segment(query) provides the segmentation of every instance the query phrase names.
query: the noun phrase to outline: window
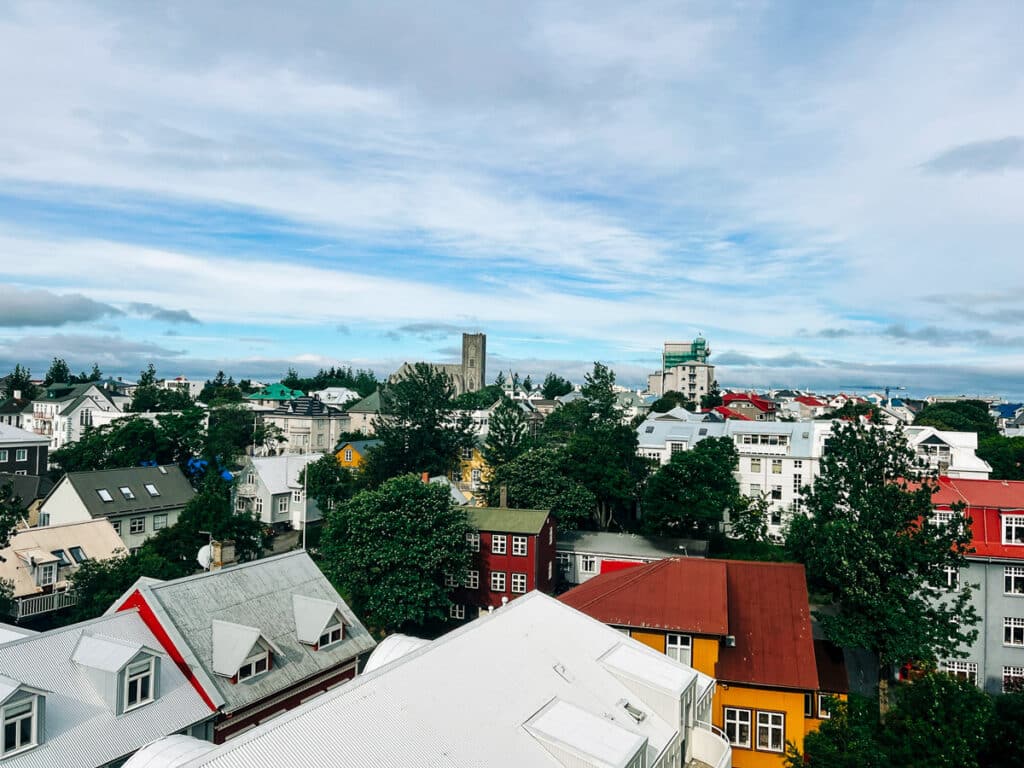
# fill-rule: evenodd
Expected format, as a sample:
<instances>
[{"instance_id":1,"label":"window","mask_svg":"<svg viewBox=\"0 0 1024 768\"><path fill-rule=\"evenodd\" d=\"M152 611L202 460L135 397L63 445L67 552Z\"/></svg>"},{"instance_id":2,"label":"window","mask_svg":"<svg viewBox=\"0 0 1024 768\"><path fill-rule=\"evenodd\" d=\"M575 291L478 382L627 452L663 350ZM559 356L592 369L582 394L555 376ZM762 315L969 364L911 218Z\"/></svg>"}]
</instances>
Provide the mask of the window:
<instances>
[{"instance_id":1,"label":"window","mask_svg":"<svg viewBox=\"0 0 1024 768\"><path fill-rule=\"evenodd\" d=\"M756 496L760 495L761 487L759 483L752 483L749 487L749 496Z\"/></svg>"},{"instance_id":2,"label":"window","mask_svg":"<svg viewBox=\"0 0 1024 768\"><path fill-rule=\"evenodd\" d=\"M130 523L130 534L140 534L145 532L146 528L146 517L137 517L135 518L131 518Z\"/></svg>"},{"instance_id":3,"label":"window","mask_svg":"<svg viewBox=\"0 0 1024 768\"><path fill-rule=\"evenodd\" d=\"M548 531L549 531L549 535L548 537L549 541L549 545L552 545L554 541L554 526L549 526Z\"/></svg>"},{"instance_id":4,"label":"window","mask_svg":"<svg viewBox=\"0 0 1024 768\"><path fill-rule=\"evenodd\" d=\"M339 623L327 627L319 637L317 645L318 650L322 649L335 644L341 641L343 636L343 626Z\"/></svg>"},{"instance_id":5,"label":"window","mask_svg":"<svg viewBox=\"0 0 1024 768\"><path fill-rule=\"evenodd\" d=\"M784 732L785 714L779 713L758 711L757 716L757 730L756 749L775 752L784 752Z\"/></svg>"},{"instance_id":6,"label":"window","mask_svg":"<svg viewBox=\"0 0 1024 768\"><path fill-rule=\"evenodd\" d=\"M937 525L944 525L950 523L953 517L953 512L944 510L934 510L932 516L932 522Z\"/></svg>"},{"instance_id":7,"label":"window","mask_svg":"<svg viewBox=\"0 0 1024 768\"><path fill-rule=\"evenodd\" d=\"M471 482L475 483L479 483L481 479L481 469L472 469L471 474Z\"/></svg>"},{"instance_id":8,"label":"window","mask_svg":"<svg viewBox=\"0 0 1024 768\"><path fill-rule=\"evenodd\" d=\"M72 546L70 549L70 553L76 564L80 564L89 559L81 546Z\"/></svg>"},{"instance_id":9,"label":"window","mask_svg":"<svg viewBox=\"0 0 1024 768\"><path fill-rule=\"evenodd\" d=\"M119 536L121 535L121 520L110 520L111 524L114 529L116 534Z\"/></svg>"},{"instance_id":10,"label":"window","mask_svg":"<svg viewBox=\"0 0 1024 768\"><path fill-rule=\"evenodd\" d=\"M762 469L761 462L761 458L750 458L750 471L753 472L760 473Z\"/></svg>"},{"instance_id":11,"label":"window","mask_svg":"<svg viewBox=\"0 0 1024 768\"><path fill-rule=\"evenodd\" d=\"M167 514L158 514L153 516L153 530L160 530L167 527L168 521Z\"/></svg>"},{"instance_id":12,"label":"window","mask_svg":"<svg viewBox=\"0 0 1024 768\"><path fill-rule=\"evenodd\" d=\"M505 592L506 588L506 574L503 572L492 572L490 576L490 590L496 592Z\"/></svg>"},{"instance_id":13,"label":"window","mask_svg":"<svg viewBox=\"0 0 1024 768\"><path fill-rule=\"evenodd\" d=\"M37 582L39 586L43 587L52 585L56 582L57 564L56 562L40 564L37 568Z\"/></svg>"},{"instance_id":14,"label":"window","mask_svg":"<svg viewBox=\"0 0 1024 768\"><path fill-rule=\"evenodd\" d=\"M246 483L251 484L255 484L255 473L250 471L246 476Z\"/></svg>"},{"instance_id":15,"label":"window","mask_svg":"<svg viewBox=\"0 0 1024 768\"><path fill-rule=\"evenodd\" d=\"M4 734L3 755L7 755L34 747L37 742L37 725L36 721L37 703L37 697L32 697L3 707Z\"/></svg>"},{"instance_id":16,"label":"window","mask_svg":"<svg viewBox=\"0 0 1024 768\"><path fill-rule=\"evenodd\" d=\"M59 562L59 567L66 567L71 565L71 562L67 555L63 549L60 549L51 551L51 554L58 558Z\"/></svg>"},{"instance_id":17,"label":"window","mask_svg":"<svg viewBox=\"0 0 1024 768\"><path fill-rule=\"evenodd\" d=\"M450 618L458 620L465 620L465 606L461 604L452 604L449 608L449 614Z\"/></svg>"},{"instance_id":18,"label":"window","mask_svg":"<svg viewBox=\"0 0 1024 768\"><path fill-rule=\"evenodd\" d=\"M353 451L350 449L345 449L344 454L344 461L348 463L352 461L353 455Z\"/></svg>"},{"instance_id":19,"label":"window","mask_svg":"<svg viewBox=\"0 0 1024 768\"><path fill-rule=\"evenodd\" d=\"M1024 618L1004 617L1004 645L1024 647Z\"/></svg>"},{"instance_id":20,"label":"window","mask_svg":"<svg viewBox=\"0 0 1024 768\"><path fill-rule=\"evenodd\" d=\"M239 682L262 674L268 671L269 667L269 651L261 650L258 653L248 658L240 667L237 674L237 679Z\"/></svg>"},{"instance_id":21,"label":"window","mask_svg":"<svg viewBox=\"0 0 1024 768\"><path fill-rule=\"evenodd\" d=\"M113 497L106 488L100 488L102 489L97 489L97 493L103 502L113 502Z\"/></svg>"},{"instance_id":22,"label":"window","mask_svg":"<svg viewBox=\"0 0 1024 768\"><path fill-rule=\"evenodd\" d=\"M160 494L156 486L150 483L146 483L148 484L144 484L144 488L151 497L159 497Z\"/></svg>"},{"instance_id":23,"label":"window","mask_svg":"<svg viewBox=\"0 0 1024 768\"><path fill-rule=\"evenodd\" d=\"M444 577L444 581L445 587L455 587L457 583L454 575L449 573L445 573Z\"/></svg>"},{"instance_id":24,"label":"window","mask_svg":"<svg viewBox=\"0 0 1024 768\"><path fill-rule=\"evenodd\" d=\"M819 719L831 719L830 701L833 697L831 695L824 693L818 693L818 705L817 710Z\"/></svg>"},{"instance_id":25,"label":"window","mask_svg":"<svg viewBox=\"0 0 1024 768\"><path fill-rule=\"evenodd\" d=\"M464 582L464 586L469 589L479 589L479 570L468 570Z\"/></svg>"},{"instance_id":26,"label":"window","mask_svg":"<svg viewBox=\"0 0 1024 768\"><path fill-rule=\"evenodd\" d=\"M289 497L286 495L281 495L277 500L276 508L278 513L285 513L288 511Z\"/></svg>"},{"instance_id":27,"label":"window","mask_svg":"<svg viewBox=\"0 0 1024 768\"><path fill-rule=\"evenodd\" d=\"M549 561L548 564L548 578L550 581L553 577L553 569L554 561Z\"/></svg>"},{"instance_id":28,"label":"window","mask_svg":"<svg viewBox=\"0 0 1024 768\"><path fill-rule=\"evenodd\" d=\"M8 450L4 449L5 450L0 450L0 462L7 462L9 454L8 455Z\"/></svg>"},{"instance_id":29,"label":"window","mask_svg":"<svg viewBox=\"0 0 1024 768\"><path fill-rule=\"evenodd\" d=\"M804 693L804 715L806 718L810 718L814 716L814 706L813 708L814 695L810 693Z\"/></svg>"},{"instance_id":30,"label":"window","mask_svg":"<svg viewBox=\"0 0 1024 768\"><path fill-rule=\"evenodd\" d=\"M153 701L154 658L149 658L136 662L128 666L125 673L125 684L124 711L128 711Z\"/></svg>"},{"instance_id":31,"label":"window","mask_svg":"<svg viewBox=\"0 0 1024 768\"><path fill-rule=\"evenodd\" d=\"M235 508L236 512L241 512L245 510L246 506L246 500L242 497L237 497L235 503Z\"/></svg>"},{"instance_id":32,"label":"window","mask_svg":"<svg viewBox=\"0 0 1024 768\"><path fill-rule=\"evenodd\" d=\"M512 554L515 556L527 556L527 536L512 536Z\"/></svg>"},{"instance_id":33,"label":"window","mask_svg":"<svg viewBox=\"0 0 1024 768\"><path fill-rule=\"evenodd\" d=\"M256 497L254 500L254 511L258 514L262 514L263 510L263 497Z\"/></svg>"},{"instance_id":34,"label":"window","mask_svg":"<svg viewBox=\"0 0 1024 768\"><path fill-rule=\"evenodd\" d=\"M692 662L692 640L689 635L675 634L668 634L666 637L666 655L675 660L690 666Z\"/></svg>"},{"instance_id":35,"label":"window","mask_svg":"<svg viewBox=\"0 0 1024 768\"><path fill-rule=\"evenodd\" d=\"M802 481L802 474L795 474L793 477L793 486L792 486L794 495L799 495L803 484Z\"/></svg>"},{"instance_id":36,"label":"window","mask_svg":"<svg viewBox=\"0 0 1024 768\"><path fill-rule=\"evenodd\" d=\"M978 664L974 662L962 661L942 661L939 665L940 670L954 677L971 683L977 686L978 678Z\"/></svg>"},{"instance_id":37,"label":"window","mask_svg":"<svg viewBox=\"0 0 1024 768\"><path fill-rule=\"evenodd\" d=\"M684 442L672 442L669 444L670 450L670 454L674 454L685 451L687 444Z\"/></svg>"},{"instance_id":38,"label":"window","mask_svg":"<svg viewBox=\"0 0 1024 768\"><path fill-rule=\"evenodd\" d=\"M123 486L119 488L119 490L123 497L127 500L135 500L135 495L131 488L127 486Z\"/></svg>"},{"instance_id":39,"label":"window","mask_svg":"<svg viewBox=\"0 0 1024 768\"><path fill-rule=\"evenodd\" d=\"M1007 515L1003 517L1003 544L1024 545L1024 515Z\"/></svg>"},{"instance_id":40,"label":"window","mask_svg":"<svg viewBox=\"0 0 1024 768\"><path fill-rule=\"evenodd\" d=\"M476 552L480 552L480 535L476 532L471 532L466 534L466 539L468 543L470 551Z\"/></svg>"},{"instance_id":41,"label":"window","mask_svg":"<svg viewBox=\"0 0 1024 768\"><path fill-rule=\"evenodd\" d=\"M772 474L782 474L782 459L773 459L771 466Z\"/></svg>"},{"instance_id":42,"label":"window","mask_svg":"<svg viewBox=\"0 0 1024 768\"><path fill-rule=\"evenodd\" d=\"M580 568L581 572L589 574L596 573L597 567L596 557L591 555L583 555L581 558L581 563Z\"/></svg>"},{"instance_id":43,"label":"window","mask_svg":"<svg viewBox=\"0 0 1024 768\"><path fill-rule=\"evenodd\" d=\"M947 588L952 589L959 585L959 573L958 569L952 566L944 566L944 571Z\"/></svg>"},{"instance_id":44,"label":"window","mask_svg":"<svg viewBox=\"0 0 1024 768\"><path fill-rule=\"evenodd\" d=\"M494 554L507 554L507 536L503 534L493 534L491 541L491 552Z\"/></svg>"},{"instance_id":45,"label":"window","mask_svg":"<svg viewBox=\"0 0 1024 768\"><path fill-rule=\"evenodd\" d=\"M527 587L527 577L525 573L512 573L511 582L511 592L518 594L525 594Z\"/></svg>"},{"instance_id":46,"label":"window","mask_svg":"<svg viewBox=\"0 0 1024 768\"><path fill-rule=\"evenodd\" d=\"M724 731L729 742L734 746L746 748L751 748L751 711L747 709L742 709L727 707L724 710Z\"/></svg>"},{"instance_id":47,"label":"window","mask_svg":"<svg viewBox=\"0 0 1024 768\"><path fill-rule=\"evenodd\" d=\"M463 448L461 451L461 458L464 460L472 460L473 456L473 448Z\"/></svg>"},{"instance_id":48,"label":"window","mask_svg":"<svg viewBox=\"0 0 1024 768\"><path fill-rule=\"evenodd\" d=\"M1002 693L1024 690L1024 666L1003 666L1003 672Z\"/></svg>"},{"instance_id":49,"label":"window","mask_svg":"<svg viewBox=\"0 0 1024 768\"><path fill-rule=\"evenodd\" d=\"M1006 566L1004 569L1004 594L1009 595L1024 596L1024 567L1020 566Z\"/></svg>"},{"instance_id":50,"label":"window","mask_svg":"<svg viewBox=\"0 0 1024 768\"><path fill-rule=\"evenodd\" d=\"M793 468L796 469L802 469L803 464L802 460L794 460L793 463Z\"/></svg>"},{"instance_id":51,"label":"window","mask_svg":"<svg viewBox=\"0 0 1024 768\"><path fill-rule=\"evenodd\" d=\"M26 462L28 459L28 453L27 449L16 449L16 462Z\"/></svg>"},{"instance_id":52,"label":"window","mask_svg":"<svg viewBox=\"0 0 1024 768\"><path fill-rule=\"evenodd\" d=\"M778 485L773 485L771 488L771 498L774 500L782 500L782 486Z\"/></svg>"}]
</instances>

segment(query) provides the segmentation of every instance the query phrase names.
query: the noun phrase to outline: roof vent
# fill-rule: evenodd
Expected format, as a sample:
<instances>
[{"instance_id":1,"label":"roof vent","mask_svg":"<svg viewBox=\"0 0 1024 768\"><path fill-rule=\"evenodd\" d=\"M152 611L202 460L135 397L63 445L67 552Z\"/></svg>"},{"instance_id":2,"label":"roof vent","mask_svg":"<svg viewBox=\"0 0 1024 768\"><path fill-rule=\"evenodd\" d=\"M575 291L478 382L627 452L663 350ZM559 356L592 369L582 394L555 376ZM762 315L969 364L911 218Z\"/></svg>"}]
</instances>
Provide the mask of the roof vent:
<instances>
[{"instance_id":1,"label":"roof vent","mask_svg":"<svg viewBox=\"0 0 1024 768\"><path fill-rule=\"evenodd\" d=\"M623 704L625 710L634 720L638 724L646 718L646 714L638 708L632 705L628 701L624 701Z\"/></svg>"},{"instance_id":2,"label":"roof vent","mask_svg":"<svg viewBox=\"0 0 1024 768\"><path fill-rule=\"evenodd\" d=\"M726 647L736 647L736 639L735 635L727 635L724 639L724 643Z\"/></svg>"},{"instance_id":3,"label":"roof vent","mask_svg":"<svg viewBox=\"0 0 1024 768\"><path fill-rule=\"evenodd\" d=\"M574 682L574 678L563 663L556 663L553 667L554 671L567 682L571 683Z\"/></svg>"}]
</instances>

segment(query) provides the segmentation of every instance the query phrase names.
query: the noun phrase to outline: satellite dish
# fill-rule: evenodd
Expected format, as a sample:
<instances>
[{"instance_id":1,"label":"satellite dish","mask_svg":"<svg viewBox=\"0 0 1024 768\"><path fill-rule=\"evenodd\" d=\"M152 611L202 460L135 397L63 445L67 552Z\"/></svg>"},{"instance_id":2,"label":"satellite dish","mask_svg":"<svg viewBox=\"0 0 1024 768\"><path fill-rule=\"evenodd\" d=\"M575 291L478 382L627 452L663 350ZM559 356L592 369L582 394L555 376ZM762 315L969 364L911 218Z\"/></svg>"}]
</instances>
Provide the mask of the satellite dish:
<instances>
[{"instance_id":1,"label":"satellite dish","mask_svg":"<svg viewBox=\"0 0 1024 768\"><path fill-rule=\"evenodd\" d=\"M212 560L212 553L211 546L208 544L200 548L197 554L197 561L204 570L209 570Z\"/></svg>"}]
</instances>

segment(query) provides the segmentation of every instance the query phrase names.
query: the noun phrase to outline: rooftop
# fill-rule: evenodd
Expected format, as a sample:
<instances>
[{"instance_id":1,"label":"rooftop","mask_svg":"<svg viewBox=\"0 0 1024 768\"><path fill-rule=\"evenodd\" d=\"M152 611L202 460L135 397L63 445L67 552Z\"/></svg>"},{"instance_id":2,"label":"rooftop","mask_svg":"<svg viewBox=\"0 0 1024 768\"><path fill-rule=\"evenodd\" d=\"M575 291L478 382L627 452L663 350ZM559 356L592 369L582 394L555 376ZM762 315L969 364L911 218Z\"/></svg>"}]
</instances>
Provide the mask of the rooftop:
<instances>
[{"instance_id":1,"label":"rooftop","mask_svg":"<svg viewBox=\"0 0 1024 768\"><path fill-rule=\"evenodd\" d=\"M707 541L645 536L635 534L602 532L575 531L558 534L556 550L593 554L600 554L655 559L662 559L668 557L677 557L681 555L703 557L707 550Z\"/></svg>"},{"instance_id":2,"label":"rooftop","mask_svg":"<svg viewBox=\"0 0 1024 768\"><path fill-rule=\"evenodd\" d=\"M196 493L178 466L173 465L138 467L67 473L55 486L43 501L41 509L45 510L65 483L70 484L93 518L183 508Z\"/></svg>"},{"instance_id":3,"label":"rooftop","mask_svg":"<svg viewBox=\"0 0 1024 768\"><path fill-rule=\"evenodd\" d=\"M550 513L546 510L539 510L517 509L498 507L469 507L466 511L471 525L478 530L519 534L539 534Z\"/></svg>"}]
</instances>

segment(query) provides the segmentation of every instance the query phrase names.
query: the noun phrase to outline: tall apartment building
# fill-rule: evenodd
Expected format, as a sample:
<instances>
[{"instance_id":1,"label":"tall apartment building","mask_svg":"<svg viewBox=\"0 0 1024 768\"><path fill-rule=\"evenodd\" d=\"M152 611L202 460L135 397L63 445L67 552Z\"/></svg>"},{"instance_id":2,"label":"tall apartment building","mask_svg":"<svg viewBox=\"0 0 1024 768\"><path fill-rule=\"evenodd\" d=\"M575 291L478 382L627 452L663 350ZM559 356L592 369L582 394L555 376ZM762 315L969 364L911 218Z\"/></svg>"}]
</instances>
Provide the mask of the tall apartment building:
<instances>
[{"instance_id":1,"label":"tall apartment building","mask_svg":"<svg viewBox=\"0 0 1024 768\"><path fill-rule=\"evenodd\" d=\"M699 402L701 396L709 391L714 380L714 366L706 363L711 351L704 338L699 336L691 342L665 342L662 357L662 368L648 376L648 391L659 396L671 391L683 393L695 402Z\"/></svg>"}]
</instances>

